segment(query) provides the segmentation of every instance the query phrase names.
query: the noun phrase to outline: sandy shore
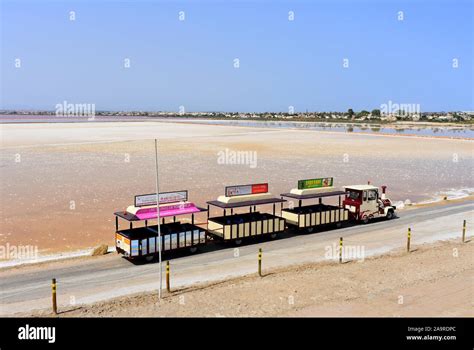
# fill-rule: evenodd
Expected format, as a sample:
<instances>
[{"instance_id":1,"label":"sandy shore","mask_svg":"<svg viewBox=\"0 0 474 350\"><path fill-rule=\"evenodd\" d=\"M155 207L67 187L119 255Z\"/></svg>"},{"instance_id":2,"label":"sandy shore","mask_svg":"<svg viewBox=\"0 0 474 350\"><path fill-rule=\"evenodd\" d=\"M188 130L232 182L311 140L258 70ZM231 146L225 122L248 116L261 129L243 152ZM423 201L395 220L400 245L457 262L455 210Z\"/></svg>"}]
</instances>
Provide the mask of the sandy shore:
<instances>
[{"instance_id":1,"label":"sandy shore","mask_svg":"<svg viewBox=\"0 0 474 350\"><path fill-rule=\"evenodd\" d=\"M188 189L191 200L201 205L223 193L225 185L258 182L269 182L271 192L277 195L294 187L298 179L334 175L337 186L371 181L375 185L388 185L389 196L396 201L419 201L442 197L445 193L458 194L460 189L472 189L473 156L472 141L413 137L393 137L298 130L143 122L118 123L47 124L29 124L1 125L2 141L0 163L1 223L0 244L37 246L41 254L82 249L104 243L113 245L114 220L113 212L124 209L133 202L134 195L154 192L154 176L153 137L160 140L160 167L161 187L163 191ZM255 164L243 164L219 163L219 153L227 150L251 152L257 156Z\"/></svg>"},{"instance_id":2,"label":"sandy shore","mask_svg":"<svg viewBox=\"0 0 474 350\"><path fill-rule=\"evenodd\" d=\"M400 250L362 261L351 261L340 264L336 262L326 262L266 270L263 278L253 275L179 289L166 293L164 299L158 304L156 293L144 293L85 306L63 308L59 317L118 316L285 316L467 316L474 317L473 300L474 247L471 242L462 244L458 240L419 246L409 254ZM40 311L32 314L36 316L48 316L50 311Z\"/></svg>"}]
</instances>

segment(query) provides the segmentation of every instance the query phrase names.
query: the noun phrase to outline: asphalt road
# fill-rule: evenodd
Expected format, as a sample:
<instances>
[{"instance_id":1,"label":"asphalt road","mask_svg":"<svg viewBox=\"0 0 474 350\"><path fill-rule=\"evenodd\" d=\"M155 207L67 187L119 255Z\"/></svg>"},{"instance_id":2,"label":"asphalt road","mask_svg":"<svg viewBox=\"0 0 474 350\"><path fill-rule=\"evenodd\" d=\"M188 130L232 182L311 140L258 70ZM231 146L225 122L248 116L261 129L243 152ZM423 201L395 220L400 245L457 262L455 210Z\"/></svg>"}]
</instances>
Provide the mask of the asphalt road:
<instances>
[{"instance_id":1,"label":"asphalt road","mask_svg":"<svg viewBox=\"0 0 474 350\"><path fill-rule=\"evenodd\" d=\"M319 261L333 258L331 247L335 247L340 237L344 237L344 244L362 246L366 256L374 255L406 246L406 228L412 227L412 245L415 250L417 244L461 236L462 219L468 220L468 236L474 223L473 211L474 202L462 202L445 205L400 211L396 219L389 221L382 220L365 225L357 225L310 234L291 235L287 234L275 240L267 241L258 241L238 248L224 244L210 244L194 255L164 256L171 263L171 281L173 288L184 288L194 283L212 281L256 272L258 247L263 249L263 263L264 269L280 267L298 263ZM37 309L49 308L51 304L51 278L56 278L58 282L58 299L59 307L78 305L144 291L156 290L159 285L159 264L155 262L146 264L134 264L114 254L107 256L72 260L0 270L0 315L11 315L18 312L22 313Z\"/></svg>"}]
</instances>

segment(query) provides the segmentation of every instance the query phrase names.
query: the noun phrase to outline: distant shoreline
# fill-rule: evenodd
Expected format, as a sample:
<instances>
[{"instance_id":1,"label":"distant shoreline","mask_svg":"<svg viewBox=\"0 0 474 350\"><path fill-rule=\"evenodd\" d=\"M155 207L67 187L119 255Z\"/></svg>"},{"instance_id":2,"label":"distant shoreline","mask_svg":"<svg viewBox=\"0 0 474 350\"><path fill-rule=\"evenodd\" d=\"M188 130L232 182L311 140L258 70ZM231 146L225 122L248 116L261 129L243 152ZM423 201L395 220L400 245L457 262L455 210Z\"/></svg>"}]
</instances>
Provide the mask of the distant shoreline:
<instances>
[{"instance_id":1,"label":"distant shoreline","mask_svg":"<svg viewBox=\"0 0 474 350\"><path fill-rule=\"evenodd\" d=\"M384 136L398 136L431 137L445 139L455 139L474 140L474 124L429 122L401 121L394 122L380 121L317 120L263 119L249 118L228 118L185 116L97 116L93 118L83 117L60 117L45 115L32 116L18 115L0 115L0 125L25 125L75 125L83 124L85 125L115 123L131 123L139 125L141 123L163 123L200 125L262 128L296 130L308 130L326 132L338 132Z\"/></svg>"},{"instance_id":2,"label":"distant shoreline","mask_svg":"<svg viewBox=\"0 0 474 350\"><path fill-rule=\"evenodd\" d=\"M296 117L292 118L261 118L223 117L206 116L204 115L195 116L185 115L181 116L175 115L121 115L98 115L93 118L73 116L71 117L64 116L56 117L55 114L42 114L38 115L28 114L0 114L0 124L56 123L79 123L99 121L102 122L134 122L160 120L183 121L189 120L224 121L270 122L316 123L321 124L328 123L350 125L366 125L391 127L404 126L408 127L415 126L440 127L474 127L474 120L468 121L428 121L424 120L416 121L411 120L409 121L401 120L397 121L375 120L350 120L339 118L328 119L318 118L300 118ZM14 120L16 116L21 118L18 120ZM57 118L57 121L52 121L52 118ZM7 121L4 119L12 119ZM29 119L24 121L23 119Z\"/></svg>"}]
</instances>

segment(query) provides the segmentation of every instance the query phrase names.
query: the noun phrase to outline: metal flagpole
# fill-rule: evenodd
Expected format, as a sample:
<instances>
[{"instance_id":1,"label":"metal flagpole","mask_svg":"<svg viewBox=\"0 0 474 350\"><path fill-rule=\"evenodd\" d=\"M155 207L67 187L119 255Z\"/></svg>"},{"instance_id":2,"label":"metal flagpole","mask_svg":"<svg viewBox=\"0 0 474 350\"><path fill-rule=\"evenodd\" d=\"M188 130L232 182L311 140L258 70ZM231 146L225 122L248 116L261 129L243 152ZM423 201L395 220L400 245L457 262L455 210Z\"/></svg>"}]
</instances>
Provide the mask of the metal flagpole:
<instances>
[{"instance_id":1,"label":"metal flagpole","mask_svg":"<svg viewBox=\"0 0 474 350\"><path fill-rule=\"evenodd\" d=\"M161 299L162 295L162 254L161 256L162 248L161 232L160 223L160 218L159 195L159 184L158 161L158 156L157 139L155 139L155 154L156 176L156 194L157 216L157 222L158 240L158 244L159 266L159 277L160 281L159 286L159 299Z\"/></svg>"}]
</instances>

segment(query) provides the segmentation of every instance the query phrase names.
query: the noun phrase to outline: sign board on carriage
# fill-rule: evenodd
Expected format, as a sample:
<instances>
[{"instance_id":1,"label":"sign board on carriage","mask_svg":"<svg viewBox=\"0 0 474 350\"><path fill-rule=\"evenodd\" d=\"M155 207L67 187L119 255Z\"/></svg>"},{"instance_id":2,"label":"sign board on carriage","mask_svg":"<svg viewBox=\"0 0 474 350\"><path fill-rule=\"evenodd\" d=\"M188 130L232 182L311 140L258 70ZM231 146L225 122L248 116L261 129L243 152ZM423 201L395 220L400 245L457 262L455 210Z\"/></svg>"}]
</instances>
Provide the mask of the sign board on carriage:
<instances>
[{"instance_id":1,"label":"sign board on carriage","mask_svg":"<svg viewBox=\"0 0 474 350\"><path fill-rule=\"evenodd\" d=\"M328 177L326 178L317 178L313 179L299 180L298 183L298 190L307 189L319 188L332 187L333 185L333 179L332 177Z\"/></svg>"},{"instance_id":2,"label":"sign board on carriage","mask_svg":"<svg viewBox=\"0 0 474 350\"><path fill-rule=\"evenodd\" d=\"M160 204L165 203L184 202L188 200L188 190L183 190L185 191L165 192L159 193L159 200ZM156 193L148 194L135 196L135 206L138 207L156 205Z\"/></svg>"},{"instance_id":3,"label":"sign board on carriage","mask_svg":"<svg viewBox=\"0 0 474 350\"><path fill-rule=\"evenodd\" d=\"M259 194L268 192L268 183L261 183L259 184L242 185L236 186L227 186L225 189L225 196L230 197L244 195Z\"/></svg>"}]
</instances>

